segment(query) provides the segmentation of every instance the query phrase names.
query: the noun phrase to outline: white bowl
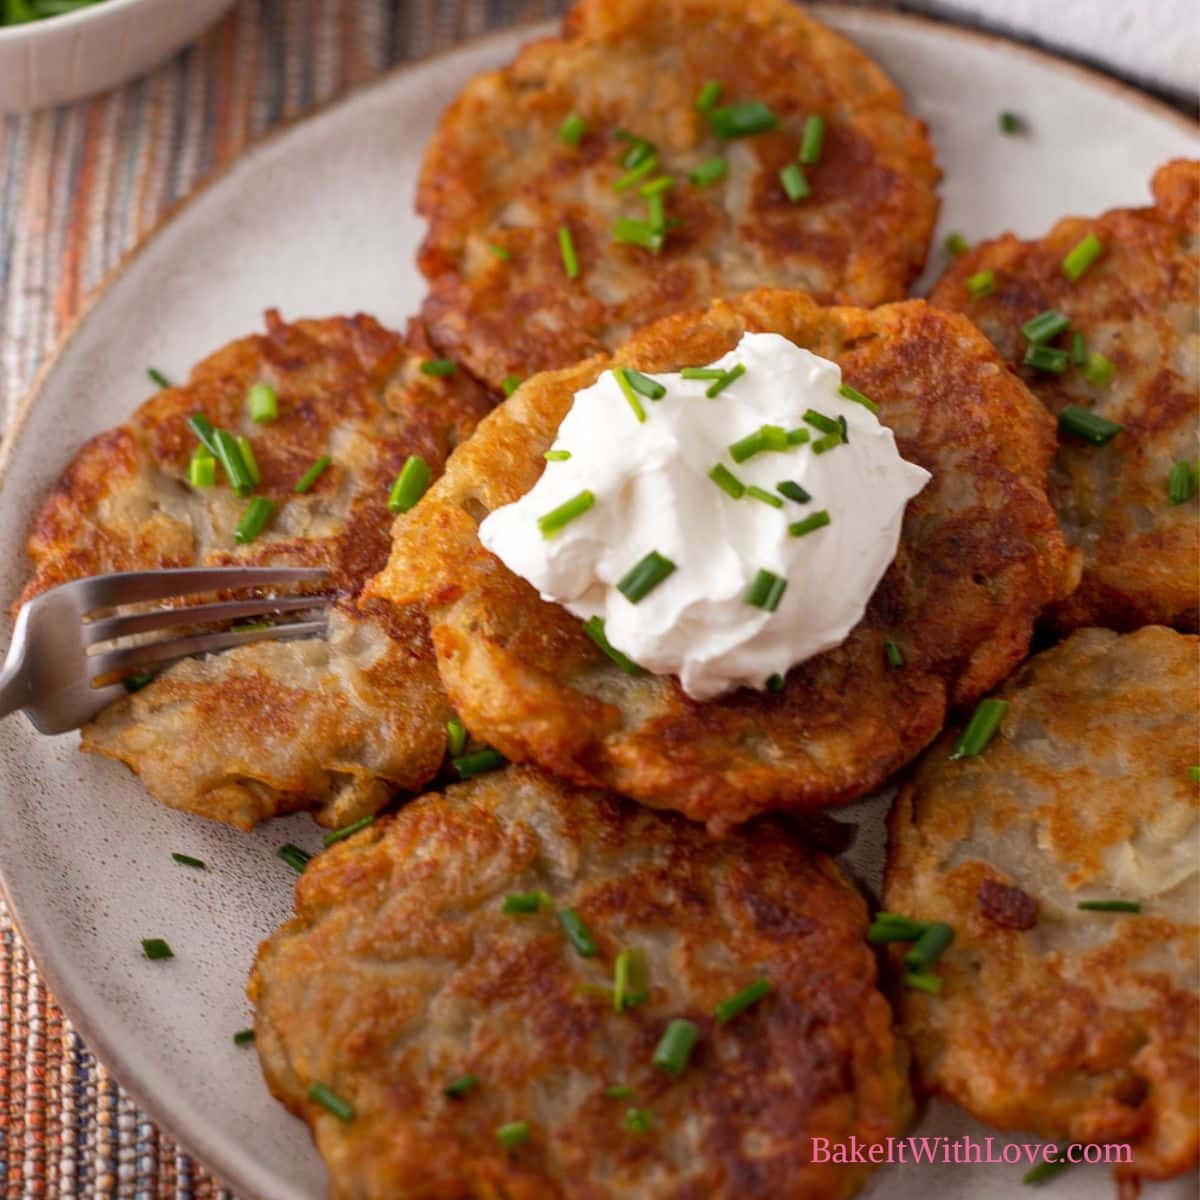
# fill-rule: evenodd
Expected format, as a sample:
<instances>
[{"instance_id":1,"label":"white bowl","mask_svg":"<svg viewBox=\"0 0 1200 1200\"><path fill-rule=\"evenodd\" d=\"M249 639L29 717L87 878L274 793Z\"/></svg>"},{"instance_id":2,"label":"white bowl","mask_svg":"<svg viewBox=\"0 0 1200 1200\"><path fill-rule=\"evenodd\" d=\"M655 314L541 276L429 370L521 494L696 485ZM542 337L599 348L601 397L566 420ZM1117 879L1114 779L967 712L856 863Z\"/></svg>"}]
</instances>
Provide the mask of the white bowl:
<instances>
[{"instance_id":1,"label":"white bowl","mask_svg":"<svg viewBox=\"0 0 1200 1200\"><path fill-rule=\"evenodd\" d=\"M144 72L195 38L232 4L233 0L103 0L76 13L0 28L0 112L22 111L67 102L117 85Z\"/></svg>"}]
</instances>

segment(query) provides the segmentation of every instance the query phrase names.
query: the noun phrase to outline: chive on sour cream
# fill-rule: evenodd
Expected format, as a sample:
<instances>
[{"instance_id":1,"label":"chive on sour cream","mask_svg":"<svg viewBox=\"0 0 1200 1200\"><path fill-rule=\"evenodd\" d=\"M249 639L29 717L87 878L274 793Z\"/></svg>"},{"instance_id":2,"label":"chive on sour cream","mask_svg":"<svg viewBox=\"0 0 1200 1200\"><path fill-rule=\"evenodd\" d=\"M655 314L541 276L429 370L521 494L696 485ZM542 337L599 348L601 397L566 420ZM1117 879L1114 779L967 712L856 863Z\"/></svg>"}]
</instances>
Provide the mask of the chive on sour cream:
<instances>
[{"instance_id":1,"label":"chive on sour cream","mask_svg":"<svg viewBox=\"0 0 1200 1200\"><path fill-rule=\"evenodd\" d=\"M493 511L480 526L481 543L541 594L584 620L601 618L607 644L649 672L677 675L687 695L703 701L742 686L763 688L771 677L840 644L864 615L867 603L896 553L905 506L930 480L929 472L903 459L867 398L842 385L840 367L772 333L745 333L735 349L708 367L651 376L611 369L575 395L537 484L518 501Z\"/></svg>"}]
</instances>

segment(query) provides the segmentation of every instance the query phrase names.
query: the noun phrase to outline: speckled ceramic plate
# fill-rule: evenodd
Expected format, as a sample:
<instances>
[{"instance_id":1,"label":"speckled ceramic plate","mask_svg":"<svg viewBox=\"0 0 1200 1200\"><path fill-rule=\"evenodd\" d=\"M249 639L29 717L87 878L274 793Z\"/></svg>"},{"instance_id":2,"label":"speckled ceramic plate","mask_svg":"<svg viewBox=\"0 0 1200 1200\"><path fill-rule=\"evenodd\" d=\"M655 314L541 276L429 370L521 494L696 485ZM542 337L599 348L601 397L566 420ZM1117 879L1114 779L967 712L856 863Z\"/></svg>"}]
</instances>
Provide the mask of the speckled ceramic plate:
<instances>
[{"instance_id":1,"label":"speckled ceramic plate","mask_svg":"<svg viewBox=\"0 0 1200 1200\"><path fill-rule=\"evenodd\" d=\"M325 1175L303 1126L269 1098L252 1051L232 1047L230 1033L249 1022L243 984L258 941L289 913L294 875L273 853L285 839L316 848L319 832L304 816L277 822L249 836L155 806L124 768L76 752L76 737L38 738L20 716L0 722L0 873L23 932L52 989L93 1048L160 1123L242 1194L264 1200L315 1200L325 1194ZM6 611L27 571L21 548L33 510L76 448L89 436L124 419L146 395L145 366L153 363L175 376L225 341L257 327L264 307L277 304L290 318L366 310L399 328L423 294L412 258L423 228L412 212L412 193L423 146L442 108L471 75L505 61L531 30L491 38L399 72L264 143L188 202L115 276L46 370L0 463L0 598ZM1010 44L906 17L831 8L824 13L886 67L930 126L945 173L942 230L959 229L971 238L1009 228L1035 235L1061 214L1145 201L1150 171L1169 156L1198 151L1194 129L1164 109L1094 75ZM1023 1194L1018 1166L890 1168L876 1176L870 1195L897 1200L934 1195L975 1200ZM878 800L852 810L862 823L856 866L869 876L878 872L882 840ZM1108 1189L1102 1172L1079 1169L1055 1182L1056 1198L1090 1200ZM987 1134L955 1111L935 1106L919 1129L928 1135ZM1028 115L1030 136L1008 139L997 134L996 114L1007 107ZM145 961L138 940L165 935L177 953L168 964ZM181 871L169 858L176 850L206 859L208 872ZM1147 1190L1153 1200L1196 1193L1192 1180ZM930 274L943 266L935 250Z\"/></svg>"}]
</instances>

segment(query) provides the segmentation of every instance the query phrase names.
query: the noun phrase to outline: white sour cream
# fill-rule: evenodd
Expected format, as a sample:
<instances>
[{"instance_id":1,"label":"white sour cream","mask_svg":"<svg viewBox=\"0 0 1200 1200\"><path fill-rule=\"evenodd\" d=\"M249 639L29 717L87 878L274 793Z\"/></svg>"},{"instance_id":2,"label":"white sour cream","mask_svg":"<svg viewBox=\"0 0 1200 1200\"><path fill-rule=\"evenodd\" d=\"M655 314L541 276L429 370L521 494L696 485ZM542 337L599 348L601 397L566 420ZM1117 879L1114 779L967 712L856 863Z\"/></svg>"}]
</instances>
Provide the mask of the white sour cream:
<instances>
[{"instance_id":1,"label":"white sour cream","mask_svg":"<svg viewBox=\"0 0 1200 1200\"><path fill-rule=\"evenodd\" d=\"M571 454L565 461L549 461L538 483L518 501L493 511L480 526L481 543L542 595L584 620L601 617L609 644L651 672L677 675L686 694L703 701L744 685L761 689L769 678L840 644L861 619L871 596L896 553L905 506L930 480L930 473L900 457L892 433L865 405L840 396L841 368L775 334L746 333L735 349L711 366L727 370L740 363L746 370L712 399L704 394L713 382L666 374L648 376L667 388L661 400L637 396L646 418L641 423L611 370L577 394L551 449ZM675 571L635 604L617 589L622 578L652 550L675 564ZM808 442L734 461L728 448L764 426L808 430ZM539 519L585 490L595 495L594 505L549 538L539 531ZM747 603L747 593L761 569L788 581L774 612ZM819 454L813 451L823 432L804 421L808 409L845 422L848 441ZM755 486L783 501L779 508L746 494L735 500L709 477L719 462L744 486ZM830 523L798 538L788 528L823 510ZM799 485L812 499L801 504L776 490L784 480Z\"/></svg>"}]
</instances>

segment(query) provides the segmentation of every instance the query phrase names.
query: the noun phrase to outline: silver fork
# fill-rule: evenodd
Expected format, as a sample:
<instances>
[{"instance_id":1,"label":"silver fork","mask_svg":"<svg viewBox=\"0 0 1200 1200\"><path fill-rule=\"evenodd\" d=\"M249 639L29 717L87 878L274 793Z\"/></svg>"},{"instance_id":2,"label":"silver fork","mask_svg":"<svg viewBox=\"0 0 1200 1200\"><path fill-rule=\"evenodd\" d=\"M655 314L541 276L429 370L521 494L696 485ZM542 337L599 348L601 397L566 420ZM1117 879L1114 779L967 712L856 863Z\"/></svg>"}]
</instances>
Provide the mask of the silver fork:
<instances>
[{"instance_id":1,"label":"silver fork","mask_svg":"<svg viewBox=\"0 0 1200 1200\"><path fill-rule=\"evenodd\" d=\"M324 568L225 567L172 569L119 573L81 579L52 588L23 605L17 616L10 648L0 675L0 717L21 709L40 732L52 734L79 728L104 707L131 690L122 681L97 685L96 680L130 673L187 656L228 649L261 640L302 637L326 632L327 616L250 629L200 633L108 649L104 645L135 634L329 607L331 595L272 596L157 609L124 615L93 615L122 606L220 591L319 582L329 575Z\"/></svg>"}]
</instances>

